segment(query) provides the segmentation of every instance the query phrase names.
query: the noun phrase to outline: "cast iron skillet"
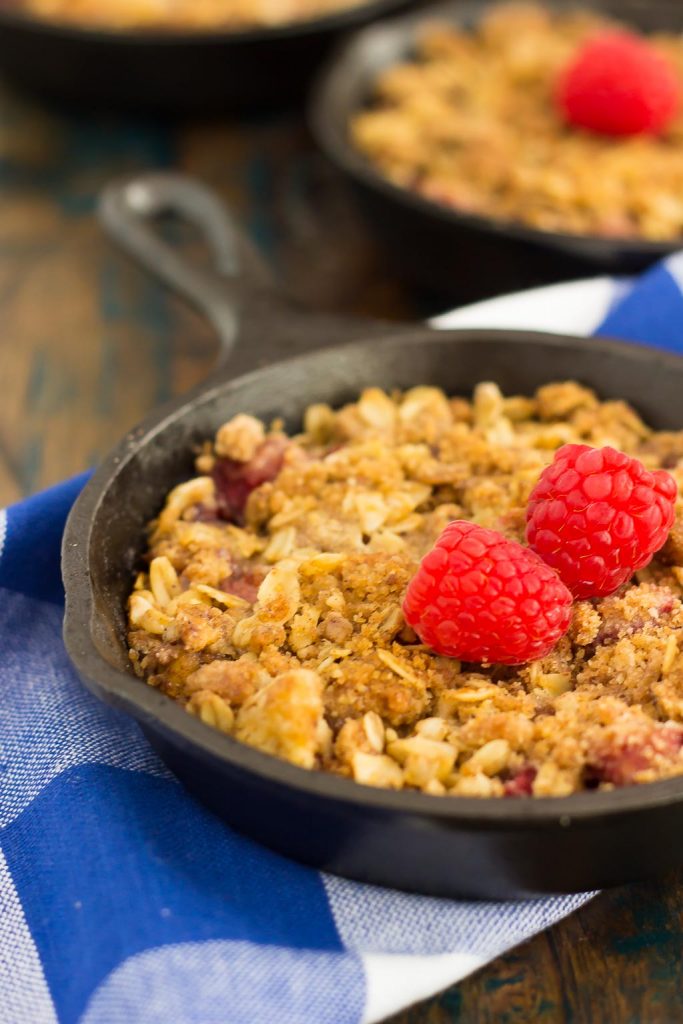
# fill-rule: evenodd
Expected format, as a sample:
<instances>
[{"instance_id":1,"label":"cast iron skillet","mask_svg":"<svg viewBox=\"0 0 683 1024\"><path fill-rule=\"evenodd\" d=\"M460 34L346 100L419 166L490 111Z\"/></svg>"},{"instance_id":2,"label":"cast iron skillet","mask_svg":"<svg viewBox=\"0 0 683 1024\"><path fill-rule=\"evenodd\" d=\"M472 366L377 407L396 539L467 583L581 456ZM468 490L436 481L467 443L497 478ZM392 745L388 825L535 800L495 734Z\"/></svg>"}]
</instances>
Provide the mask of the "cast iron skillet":
<instances>
[{"instance_id":1,"label":"cast iron skillet","mask_svg":"<svg viewBox=\"0 0 683 1024\"><path fill-rule=\"evenodd\" d=\"M679 247L681 243L664 243L545 232L530 227L459 212L386 181L350 142L347 128L352 115L370 101L373 84L381 72L412 55L420 28L433 19L471 28L491 5L490 0L460 0L437 5L363 30L342 46L314 85L309 115L314 135L319 145L350 181L369 225L383 244L399 272L428 289L462 300L588 274L634 272ZM670 0L544 0L551 9L586 7L606 12L644 30L683 31L683 8Z\"/></svg>"},{"instance_id":2,"label":"cast iron skillet","mask_svg":"<svg viewBox=\"0 0 683 1024\"><path fill-rule=\"evenodd\" d=\"M480 379L493 379L507 392L529 392L546 381L573 377L598 389L605 398L627 398L658 428L682 427L683 360L667 354L611 341L512 331L433 331L424 326L394 326L307 314L296 309L275 292L216 200L199 186L173 176L153 176L108 190L103 203L104 221L112 235L171 287L181 292L210 317L221 338L224 360L201 387L154 414L127 435L109 455L85 489L69 517L63 544L63 574L66 591L65 643L71 659L92 693L135 717L149 741L188 789L238 830L295 859L350 877L435 895L497 897L586 890L621 883L668 869L683 861L683 779L561 798L477 800L371 789L332 775L305 771L218 734L131 673L126 651L124 605L144 540L146 522L158 512L168 489L192 474L192 447L239 410L269 419L279 414L295 430L308 403L324 401L337 405L351 399L366 385L404 388L418 383L437 384L452 393L468 393ZM216 273L206 274L187 265L152 232L147 220L164 210L177 212L202 229L214 254ZM236 343L239 350L230 368L223 362ZM272 363L287 353L295 358Z\"/></svg>"},{"instance_id":3,"label":"cast iron skillet","mask_svg":"<svg viewBox=\"0 0 683 1024\"><path fill-rule=\"evenodd\" d=\"M288 23L281 26L232 32L221 30L200 32L108 31L42 20L21 12L19 0L0 0L0 70L15 82L49 98L89 107L173 113L281 105L300 98L315 68L341 33L407 6L409 0L376 0L315 19Z\"/></svg>"}]
</instances>

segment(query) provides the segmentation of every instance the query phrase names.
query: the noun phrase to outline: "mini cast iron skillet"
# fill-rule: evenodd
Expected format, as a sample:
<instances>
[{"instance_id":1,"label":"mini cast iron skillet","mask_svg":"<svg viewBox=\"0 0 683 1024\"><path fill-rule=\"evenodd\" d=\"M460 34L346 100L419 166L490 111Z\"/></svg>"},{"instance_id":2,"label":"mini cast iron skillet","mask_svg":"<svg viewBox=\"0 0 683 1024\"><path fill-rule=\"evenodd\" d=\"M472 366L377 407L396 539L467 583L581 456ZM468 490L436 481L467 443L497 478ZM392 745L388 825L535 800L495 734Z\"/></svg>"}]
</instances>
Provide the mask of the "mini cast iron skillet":
<instances>
[{"instance_id":1,"label":"mini cast iron skillet","mask_svg":"<svg viewBox=\"0 0 683 1024\"><path fill-rule=\"evenodd\" d=\"M488 0L460 0L435 6L368 28L352 37L331 60L313 89L309 118L316 140L332 161L350 180L364 215L400 273L424 287L460 300L477 298L519 288L588 274L634 272L681 246L681 242L664 243L545 232L523 225L459 212L387 181L350 142L348 125L355 112L370 103L374 84L384 70L412 56L421 27L434 20L472 28L493 4ZM584 8L600 10L645 31L683 31L683 8L670 0L544 0L545 5L554 10Z\"/></svg>"},{"instance_id":2,"label":"mini cast iron skillet","mask_svg":"<svg viewBox=\"0 0 683 1024\"><path fill-rule=\"evenodd\" d=\"M318 18L287 23L281 26L241 30L185 31L142 30L112 31L39 19L21 11L21 0L0 0L0 70L16 83L49 98L89 107L172 113L282 105L301 97L312 73L341 34L406 7L410 0L376 0Z\"/></svg>"},{"instance_id":3,"label":"mini cast iron skillet","mask_svg":"<svg viewBox=\"0 0 683 1024\"><path fill-rule=\"evenodd\" d=\"M101 212L110 233L169 286L182 293L211 319L222 341L222 363L202 386L154 414L127 435L107 457L78 500L70 516L63 542L63 574L66 591L65 643L72 661L92 693L135 717L154 748L187 789L238 830L294 859L352 878L440 896L509 897L588 890L659 873L683 861L683 778L608 792L589 792L564 798L478 800L372 789L333 775L306 771L217 733L133 674L127 657L125 603L144 544L146 522L157 514L169 489L193 473L192 449L228 418L243 410L265 419L280 416L296 431L306 405L323 400L335 406L355 398L362 387L405 388L422 382L467 395L482 378L496 381L504 391L528 393L550 380L574 378L597 389L606 398L625 398L659 429L682 427L683 360L664 353L610 341L513 331L433 331L424 326L396 326L302 313L275 292L218 202L198 185L174 176L153 176L107 191ZM181 215L203 231L214 256L215 273L193 270L151 230L150 219L165 211ZM224 365L232 348L237 350L232 364Z\"/></svg>"}]
</instances>

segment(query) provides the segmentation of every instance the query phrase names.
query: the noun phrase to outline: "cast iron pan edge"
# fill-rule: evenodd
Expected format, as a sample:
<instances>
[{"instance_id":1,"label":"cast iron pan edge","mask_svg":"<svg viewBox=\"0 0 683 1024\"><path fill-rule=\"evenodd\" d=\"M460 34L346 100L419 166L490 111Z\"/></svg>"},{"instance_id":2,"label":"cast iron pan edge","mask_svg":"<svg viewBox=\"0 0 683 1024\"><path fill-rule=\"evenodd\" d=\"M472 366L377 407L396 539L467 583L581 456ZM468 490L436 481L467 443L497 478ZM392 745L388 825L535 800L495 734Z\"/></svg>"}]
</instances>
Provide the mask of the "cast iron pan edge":
<instances>
[{"instance_id":1,"label":"cast iron pan edge","mask_svg":"<svg viewBox=\"0 0 683 1024\"><path fill-rule=\"evenodd\" d=\"M87 686L102 699L134 716L169 766L193 793L238 829L296 859L354 878L437 895L503 897L591 889L656 873L679 863L678 847L683 836L683 779L559 799L509 800L443 799L418 793L377 790L323 773L307 772L214 732L128 672L119 605L115 613L96 595L102 576L113 567L98 565L98 546L104 531L115 529L105 504L128 474L146 470L145 460L169 430L215 403L233 413L255 388L287 403L308 378L319 384L323 400L330 398L335 372L346 390L357 388L359 363L369 375L363 383L378 383L372 363L395 365L403 352L414 358L418 382L419 364L488 349L486 357L503 346L506 360L519 363L516 352L553 352L553 359L617 366L642 383L648 373L683 385L683 362L676 357L610 341L593 341L527 332L488 331L434 332L421 328L383 328L385 337L303 355L229 380L229 371L218 369L204 387L149 417L113 450L82 493L68 520L63 547L63 570L67 599L64 635L68 653ZM360 325L343 323L341 330L357 339ZM137 552L120 549L114 556L132 562ZM152 193L170 180L156 178L148 186ZM129 541L140 544L146 510L141 515L139 535ZM164 492L150 496L157 511ZM127 242L144 259L138 244ZM226 281L227 295L235 285Z\"/></svg>"},{"instance_id":2,"label":"cast iron pan edge","mask_svg":"<svg viewBox=\"0 0 683 1024\"><path fill-rule=\"evenodd\" d=\"M111 31L34 17L18 9L0 8L0 67L12 80L51 99L62 100L79 107L151 111L175 115L182 111L200 111L281 106L301 97L311 76L335 40L344 33L405 8L411 0L372 0L351 8L330 12L324 16L271 27L193 32L149 30Z\"/></svg>"}]
</instances>

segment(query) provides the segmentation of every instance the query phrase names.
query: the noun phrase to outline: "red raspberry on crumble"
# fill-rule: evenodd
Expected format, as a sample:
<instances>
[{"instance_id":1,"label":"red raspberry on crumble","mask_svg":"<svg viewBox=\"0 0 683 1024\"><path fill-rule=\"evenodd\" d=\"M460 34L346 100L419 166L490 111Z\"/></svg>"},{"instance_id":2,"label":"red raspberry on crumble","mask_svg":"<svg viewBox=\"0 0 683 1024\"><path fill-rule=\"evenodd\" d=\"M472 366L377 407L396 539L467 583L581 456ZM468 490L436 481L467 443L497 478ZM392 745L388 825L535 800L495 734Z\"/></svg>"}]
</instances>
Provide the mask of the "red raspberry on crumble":
<instances>
[{"instance_id":1,"label":"red raspberry on crumble","mask_svg":"<svg viewBox=\"0 0 683 1024\"><path fill-rule=\"evenodd\" d=\"M530 547L556 571L576 599L607 596L628 580L634 571L644 567L664 544L674 521L674 507L677 491L675 480L664 470L648 471L641 462L609 447L594 448L584 445L570 444L559 448L552 463L543 472L528 501L526 537Z\"/></svg>"},{"instance_id":2,"label":"red raspberry on crumble","mask_svg":"<svg viewBox=\"0 0 683 1024\"><path fill-rule=\"evenodd\" d=\"M548 652L568 629L572 602L571 595L555 573L534 553L496 532L465 521L453 521L444 529L433 548L425 557L408 587L403 605L406 620L423 642L442 655L459 658L467 662L517 664L540 658Z\"/></svg>"},{"instance_id":3,"label":"red raspberry on crumble","mask_svg":"<svg viewBox=\"0 0 683 1024\"><path fill-rule=\"evenodd\" d=\"M665 58L643 40L627 32L613 31L593 38L582 47L560 79L556 96L558 106L570 124L601 134L623 136L645 133L658 134L668 126L678 110L681 96L681 85L674 69Z\"/></svg>"}]
</instances>

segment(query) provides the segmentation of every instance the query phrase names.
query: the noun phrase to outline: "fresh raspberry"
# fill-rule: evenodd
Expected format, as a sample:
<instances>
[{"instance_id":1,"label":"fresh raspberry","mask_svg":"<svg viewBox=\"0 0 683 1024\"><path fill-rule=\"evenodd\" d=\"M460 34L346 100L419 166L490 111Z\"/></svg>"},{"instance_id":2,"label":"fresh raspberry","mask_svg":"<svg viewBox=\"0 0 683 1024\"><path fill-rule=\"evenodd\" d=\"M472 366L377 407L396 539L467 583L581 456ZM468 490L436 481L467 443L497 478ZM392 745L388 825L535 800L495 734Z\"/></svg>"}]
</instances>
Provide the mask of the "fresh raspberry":
<instances>
[{"instance_id":1,"label":"fresh raspberry","mask_svg":"<svg viewBox=\"0 0 683 1024\"><path fill-rule=\"evenodd\" d=\"M658 134L668 126L678 110L681 94L681 84L674 68L645 41L626 32L609 32L588 40L559 79L556 97L560 110L571 124L602 134L620 136L644 133Z\"/></svg>"},{"instance_id":2,"label":"fresh raspberry","mask_svg":"<svg viewBox=\"0 0 683 1024\"><path fill-rule=\"evenodd\" d=\"M470 662L516 664L539 658L548 652L568 628L571 614L571 595L555 573L534 553L496 532L465 521L453 521L445 528L432 549L425 557L408 587L403 606L405 618L424 643L440 654Z\"/></svg>"},{"instance_id":3,"label":"fresh raspberry","mask_svg":"<svg viewBox=\"0 0 683 1024\"><path fill-rule=\"evenodd\" d=\"M677 486L671 475L664 470L648 471L641 462L609 447L594 448L584 445L568 444L558 450L551 465L544 470L530 496L527 512L527 543L556 571L576 599L604 596L613 592L637 570L648 564L654 553L663 546L673 523Z\"/></svg>"}]
</instances>

